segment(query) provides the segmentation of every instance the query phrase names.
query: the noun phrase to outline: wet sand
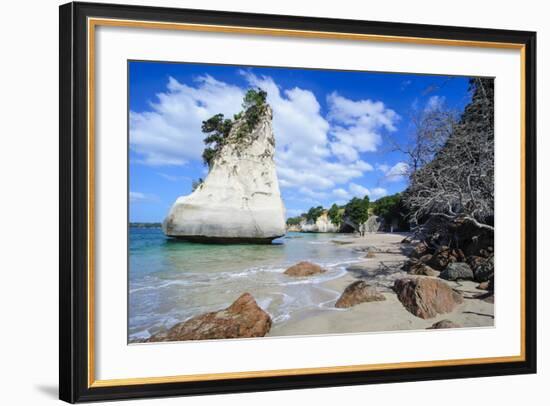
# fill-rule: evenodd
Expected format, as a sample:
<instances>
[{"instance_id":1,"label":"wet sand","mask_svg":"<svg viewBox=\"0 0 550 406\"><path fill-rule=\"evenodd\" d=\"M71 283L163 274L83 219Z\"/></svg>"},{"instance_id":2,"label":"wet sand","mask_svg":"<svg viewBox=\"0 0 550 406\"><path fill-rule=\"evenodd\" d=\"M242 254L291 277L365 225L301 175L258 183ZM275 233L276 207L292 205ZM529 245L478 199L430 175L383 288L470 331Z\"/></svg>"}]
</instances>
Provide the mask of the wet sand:
<instances>
[{"instance_id":1,"label":"wet sand","mask_svg":"<svg viewBox=\"0 0 550 406\"><path fill-rule=\"evenodd\" d=\"M327 292L334 292L334 298L327 301L327 295L318 298L323 305L317 308L309 308L293 312L287 320L273 324L268 336L279 336L325 334L335 334L382 331L425 329L438 321L447 319L464 327L489 327L494 325L494 305L474 297L487 292L475 288L479 284L473 281L447 282L452 288L462 292L465 302L456 307L454 311L425 320L415 316L405 309L391 288L395 279L407 276L399 267L407 258L404 252L407 246L401 243L405 235L394 233L372 233L362 237L347 236L333 240L332 243L344 245L357 251L363 261L349 266L348 271L341 277L322 283ZM347 309L338 309L333 306L339 294L350 284L357 280L363 280L376 287L386 297L385 301L363 303ZM369 251L375 254L372 258L366 258Z\"/></svg>"}]
</instances>

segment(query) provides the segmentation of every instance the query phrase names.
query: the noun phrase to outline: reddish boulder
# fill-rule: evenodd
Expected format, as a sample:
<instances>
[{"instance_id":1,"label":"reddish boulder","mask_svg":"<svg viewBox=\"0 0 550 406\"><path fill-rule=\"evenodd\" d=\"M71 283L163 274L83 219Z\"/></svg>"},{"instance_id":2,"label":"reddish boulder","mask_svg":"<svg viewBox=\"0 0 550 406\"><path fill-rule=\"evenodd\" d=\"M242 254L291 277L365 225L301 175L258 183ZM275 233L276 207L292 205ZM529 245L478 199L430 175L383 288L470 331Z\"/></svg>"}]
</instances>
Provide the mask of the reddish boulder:
<instances>
[{"instance_id":1,"label":"reddish boulder","mask_svg":"<svg viewBox=\"0 0 550 406\"><path fill-rule=\"evenodd\" d=\"M481 282L476 288L476 289L483 290L488 290L489 286L489 281L484 281L486 282Z\"/></svg>"},{"instance_id":2,"label":"reddish boulder","mask_svg":"<svg viewBox=\"0 0 550 406\"><path fill-rule=\"evenodd\" d=\"M494 275L491 275L491 276L488 281L480 283L481 284L477 287L483 289L488 291L479 295L475 296L476 299L479 299L484 301L488 303L493 303L494 305Z\"/></svg>"},{"instance_id":3,"label":"reddish boulder","mask_svg":"<svg viewBox=\"0 0 550 406\"><path fill-rule=\"evenodd\" d=\"M429 254L429 249L428 245L424 242L420 242L413 247L412 251L409 256L413 258L417 259L427 254Z\"/></svg>"},{"instance_id":4,"label":"reddish boulder","mask_svg":"<svg viewBox=\"0 0 550 406\"><path fill-rule=\"evenodd\" d=\"M462 326L449 320L445 319L435 323L431 326L426 328L429 329L442 329L457 328L461 328Z\"/></svg>"},{"instance_id":5,"label":"reddish boulder","mask_svg":"<svg viewBox=\"0 0 550 406\"><path fill-rule=\"evenodd\" d=\"M325 270L318 265L310 262L305 261L301 261L285 270L284 274L295 277L304 277L313 275L325 272Z\"/></svg>"},{"instance_id":6,"label":"reddish boulder","mask_svg":"<svg viewBox=\"0 0 550 406\"><path fill-rule=\"evenodd\" d=\"M263 309L259 307L253 297L248 293L243 293L232 305L225 309L216 312L212 312L197 316L175 325L167 331L158 333L152 336L147 340L148 342L171 341L199 340L237 338L264 337L269 331L272 323L271 318Z\"/></svg>"},{"instance_id":7,"label":"reddish boulder","mask_svg":"<svg viewBox=\"0 0 550 406\"><path fill-rule=\"evenodd\" d=\"M445 269L450 263L457 262L461 262L465 260L463 252L459 249L452 249L446 246L442 246L436 250L430 259L426 263L431 267L436 270L441 271Z\"/></svg>"},{"instance_id":8,"label":"reddish boulder","mask_svg":"<svg viewBox=\"0 0 550 406\"><path fill-rule=\"evenodd\" d=\"M427 265L422 263L421 263L413 267L409 272L409 274L414 275L426 276L433 277L438 277L440 274L440 272L435 270Z\"/></svg>"},{"instance_id":9,"label":"reddish boulder","mask_svg":"<svg viewBox=\"0 0 550 406\"><path fill-rule=\"evenodd\" d=\"M420 260L410 259L403 265L402 269L412 275L419 275L436 277L439 276L440 272L436 271L429 266L425 263Z\"/></svg>"},{"instance_id":10,"label":"reddish boulder","mask_svg":"<svg viewBox=\"0 0 550 406\"><path fill-rule=\"evenodd\" d=\"M386 300L385 296L383 295L374 288L363 281L356 281L346 287L346 288L334 306L340 308L347 308L363 302L382 301Z\"/></svg>"},{"instance_id":11,"label":"reddish boulder","mask_svg":"<svg viewBox=\"0 0 550 406\"><path fill-rule=\"evenodd\" d=\"M450 312L459 304L463 303L463 296L449 287L446 283L439 279L423 277L408 277L395 280L393 288L401 302L407 310L416 316L425 319L435 317L436 315Z\"/></svg>"},{"instance_id":12,"label":"reddish boulder","mask_svg":"<svg viewBox=\"0 0 550 406\"><path fill-rule=\"evenodd\" d=\"M432 259L433 255L429 254L426 254L419 258L419 261L426 263L427 263Z\"/></svg>"}]
</instances>

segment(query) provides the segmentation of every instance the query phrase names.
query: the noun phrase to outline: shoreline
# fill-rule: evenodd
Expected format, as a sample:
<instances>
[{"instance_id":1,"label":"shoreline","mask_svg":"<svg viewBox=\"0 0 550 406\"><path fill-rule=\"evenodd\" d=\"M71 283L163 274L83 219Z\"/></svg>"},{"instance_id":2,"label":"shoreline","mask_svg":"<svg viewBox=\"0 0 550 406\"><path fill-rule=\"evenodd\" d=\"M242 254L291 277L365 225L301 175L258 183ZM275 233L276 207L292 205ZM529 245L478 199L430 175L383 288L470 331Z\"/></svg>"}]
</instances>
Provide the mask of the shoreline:
<instances>
[{"instance_id":1,"label":"shoreline","mask_svg":"<svg viewBox=\"0 0 550 406\"><path fill-rule=\"evenodd\" d=\"M405 309L391 288L395 279L410 276L399 268L408 258L404 252L404 245L400 242L408 235L404 233L389 233L381 232L368 234L364 237L350 236L331 241L336 244L341 244L357 251L359 261L346 267L346 273L338 278L319 283L321 287L339 293L335 298L326 302L317 309L305 309L294 312L285 322L274 323L266 337L374 332L384 332L410 330L423 330L442 320L450 320L461 325L461 328L494 326L494 305L472 297L486 292L475 287L479 284L473 281L446 282L450 287L459 291L464 295L465 301L449 313L441 314L427 320L417 317ZM346 287L357 280L362 280L376 287L385 297L384 301L362 303L345 309L334 308L334 304ZM374 253L373 257L365 258L366 253L370 251Z\"/></svg>"},{"instance_id":2,"label":"shoreline","mask_svg":"<svg viewBox=\"0 0 550 406\"><path fill-rule=\"evenodd\" d=\"M351 234L331 234L323 236L322 241L312 241L308 243L319 247L318 252L335 250L350 254L348 259L339 258L333 261L305 253L299 258L324 266L328 271L314 276L298 277L286 276L283 272L288 266L284 263L271 263L268 268L260 268L234 273L230 271L232 278L248 282L248 287L237 284L232 286L231 291L226 290L227 284L212 283L207 294L213 300L221 292L228 298L226 305L212 305L208 311L218 311L229 305L238 297L246 292L253 296L260 307L271 316L272 324L265 337L280 337L314 335L423 330L442 320L449 320L465 328L494 326L494 304L472 297L488 292L476 288L478 283L471 281L450 282L437 278L463 294L465 301L450 312L428 319L419 318L408 311L399 300L392 288L396 279L411 276L400 268L408 258L407 253L411 246L401 242L409 233L376 232L367 234L363 237ZM364 281L373 287L386 298L382 301L366 302L347 308L336 308L335 303L347 287L357 281ZM130 343L144 342L145 335L159 333L150 327L129 338ZM189 317L172 319L177 324L201 315L203 311ZM295 235L286 238L300 240L303 236ZM171 329L171 323L160 330Z\"/></svg>"}]
</instances>

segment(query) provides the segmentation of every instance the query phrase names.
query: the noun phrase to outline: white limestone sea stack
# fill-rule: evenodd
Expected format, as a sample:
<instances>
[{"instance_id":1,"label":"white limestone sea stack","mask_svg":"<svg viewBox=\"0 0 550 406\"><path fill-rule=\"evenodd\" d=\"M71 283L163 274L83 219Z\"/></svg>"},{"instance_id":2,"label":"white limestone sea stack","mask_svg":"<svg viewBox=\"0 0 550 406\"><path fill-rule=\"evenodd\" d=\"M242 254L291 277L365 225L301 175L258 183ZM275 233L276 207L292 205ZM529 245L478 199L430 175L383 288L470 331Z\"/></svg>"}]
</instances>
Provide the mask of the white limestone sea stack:
<instances>
[{"instance_id":1,"label":"white limestone sea stack","mask_svg":"<svg viewBox=\"0 0 550 406\"><path fill-rule=\"evenodd\" d=\"M274 160L275 142L272 126L272 109L267 105L254 130L244 136L238 132L242 119L235 122L221 150L211 163L210 170L205 180L189 195L180 197L175 201L163 223L163 230L166 235L191 241L219 243L268 243L285 234L285 208L281 198Z\"/></svg>"}]
</instances>

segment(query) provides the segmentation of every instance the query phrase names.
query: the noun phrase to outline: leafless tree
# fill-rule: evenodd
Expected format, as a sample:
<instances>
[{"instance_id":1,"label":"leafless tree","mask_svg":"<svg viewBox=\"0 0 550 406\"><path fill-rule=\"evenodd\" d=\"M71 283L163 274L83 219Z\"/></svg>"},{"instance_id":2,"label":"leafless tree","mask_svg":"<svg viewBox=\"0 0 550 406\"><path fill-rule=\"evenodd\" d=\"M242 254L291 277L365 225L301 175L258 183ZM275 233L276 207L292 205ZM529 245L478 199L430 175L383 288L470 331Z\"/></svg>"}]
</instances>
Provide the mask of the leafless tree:
<instances>
[{"instance_id":1,"label":"leafless tree","mask_svg":"<svg viewBox=\"0 0 550 406\"><path fill-rule=\"evenodd\" d=\"M390 138L393 151L398 151L407 157L409 170L408 176L416 172L425 165L433 160L437 152L441 150L452 133L454 128L458 121L458 112L447 109L442 106L438 106L433 108L423 110L413 109L410 114L410 119L412 130L406 142L402 143Z\"/></svg>"},{"instance_id":2,"label":"leafless tree","mask_svg":"<svg viewBox=\"0 0 550 406\"><path fill-rule=\"evenodd\" d=\"M417 127L414 147L409 154L411 167L410 184L404 195L404 199L410 210L410 218L413 223L426 227L443 229L446 223L459 221L472 223L477 228L493 231L494 201L494 113L493 79L471 79L472 101L466 107L459 121L453 123L444 112L437 112L437 119L421 120Z\"/></svg>"}]
</instances>

